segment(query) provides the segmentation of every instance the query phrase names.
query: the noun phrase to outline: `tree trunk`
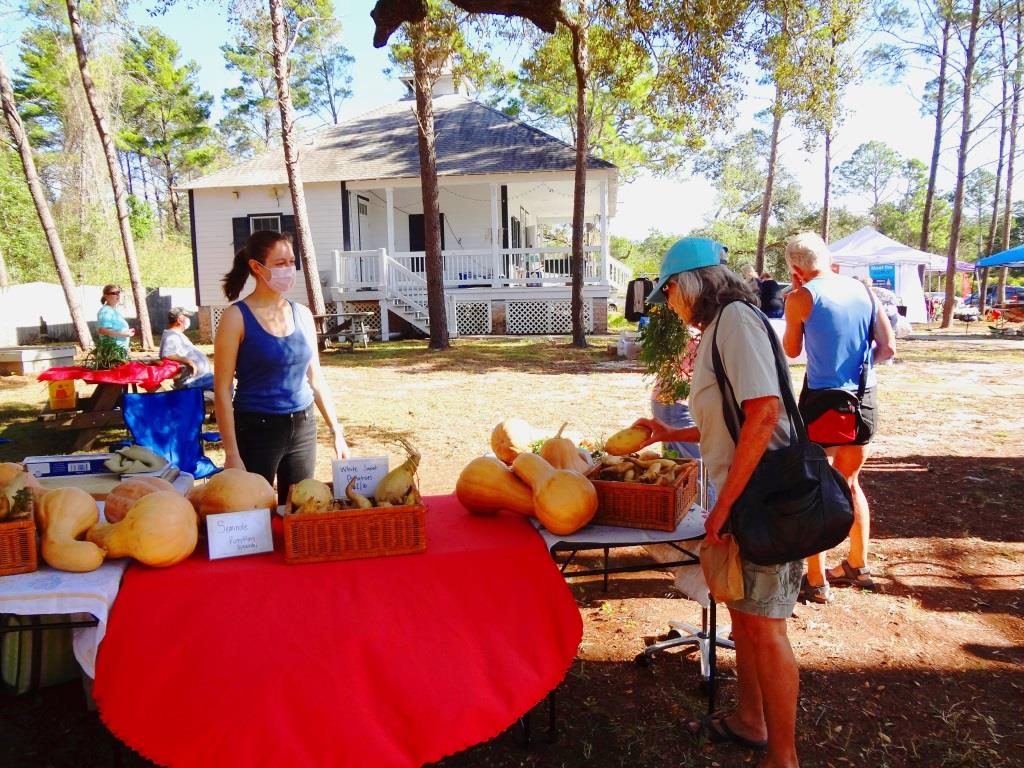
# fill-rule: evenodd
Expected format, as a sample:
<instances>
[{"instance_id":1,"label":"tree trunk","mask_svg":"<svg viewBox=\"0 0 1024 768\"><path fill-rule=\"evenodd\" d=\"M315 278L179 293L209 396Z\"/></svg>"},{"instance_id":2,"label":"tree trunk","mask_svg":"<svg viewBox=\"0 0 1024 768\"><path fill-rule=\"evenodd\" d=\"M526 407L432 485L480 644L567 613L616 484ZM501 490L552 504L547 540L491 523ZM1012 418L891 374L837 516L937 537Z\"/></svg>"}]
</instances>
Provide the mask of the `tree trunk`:
<instances>
[{"instance_id":1,"label":"tree trunk","mask_svg":"<svg viewBox=\"0 0 1024 768\"><path fill-rule=\"evenodd\" d=\"M168 155L165 155L161 158L164 165L168 188L169 199L174 229L178 232L182 231L178 197L174 189L174 177L172 164Z\"/></svg>"},{"instance_id":2,"label":"tree trunk","mask_svg":"<svg viewBox=\"0 0 1024 768\"><path fill-rule=\"evenodd\" d=\"M426 21L410 25L409 31L413 49L413 55L418 142L424 223L425 268L427 287L427 305L430 329L429 348L438 352L450 347L445 302L443 256L441 246L439 195L436 166L435 127L432 101L435 76L431 71L431 62L427 61L427 39Z\"/></svg>"},{"instance_id":3,"label":"tree trunk","mask_svg":"<svg viewBox=\"0 0 1024 768\"><path fill-rule=\"evenodd\" d=\"M576 84L576 120L575 163L571 254L571 309L572 345L581 348L588 347L583 310L583 281L585 269L584 239L585 229L585 201L587 166L587 155L590 129L586 101L587 78L589 67L588 31L583 23L571 21L564 13L560 19L571 32L573 44L573 62Z\"/></svg>"},{"instance_id":4,"label":"tree trunk","mask_svg":"<svg viewBox=\"0 0 1024 768\"><path fill-rule=\"evenodd\" d=\"M977 57L976 46L980 15L981 0L973 0L968 41L965 57L962 109L962 122L958 155L956 185L954 194L946 277L946 291L941 328L947 328L951 325L954 302L958 248L963 214L963 204L966 175L966 166L971 134L971 101L974 71Z\"/></svg>"},{"instance_id":5,"label":"tree trunk","mask_svg":"<svg viewBox=\"0 0 1024 768\"><path fill-rule=\"evenodd\" d=\"M320 282L316 254L306 208L298 149L294 139L294 112L290 93L288 53L288 45L282 0L269 0L273 40L273 61L281 123L282 142L292 202L298 254L305 280L309 308L314 315L324 315L326 310Z\"/></svg>"},{"instance_id":6,"label":"tree trunk","mask_svg":"<svg viewBox=\"0 0 1024 768\"><path fill-rule=\"evenodd\" d=\"M58 274L79 346L84 350L93 346L89 329L82 315L76 294L76 287L64 253L63 247L37 172L31 148L20 117L15 106L13 90L4 60L0 56L0 100L6 123L18 150L26 180Z\"/></svg>"},{"instance_id":7,"label":"tree trunk","mask_svg":"<svg viewBox=\"0 0 1024 768\"><path fill-rule=\"evenodd\" d=\"M1009 105L1008 88L1010 75L1005 36L1005 20L999 17L998 21L1000 44L1002 74L1001 81L1000 126L996 174L992 206L992 213L989 224L985 253L990 256L995 252L996 246L997 224L999 216L999 210ZM979 292L978 307L979 314L983 316L985 312L987 295L984 288ZM988 269L984 268L982 278L983 287L987 284Z\"/></svg>"},{"instance_id":8,"label":"tree trunk","mask_svg":"<svg viewBox=\"0 0 1024 768\"><path fill-rule=\"evenodd\" d=\"M829 241L830 229L830 217L831 163L831 153L832 133L831 129L826 129L824 136L824 187L821 232L822 239L827 243Z\"/></svg>"},{"instance_id":9,"label":"tree trunk","mask_svg":"<svg viewBox=\"0 0 1024 768\"><path fill-rule=\"evenodd\" d=\"M80 18L76 0L66 0L70 25L83 87L104 152L114 196L120 232L141 334L142 349L151 350L154 346L145 292L137 262L125 190L117 160L115 147L99 104L95 86L90 74Z\"/></svg>"},{"instance_id":10,"label":"tree trunk","mask_svg":"<svg viewBox=\"0 0 1024 768\"><path fill-rule=\"evenodd\" d=\"M1024 14L1020 0L1015 3L1014 19L1016 60L1012 89L1007 166L1006 184L1002 231L1003 237L1002 247L1004 251L1010 248L1012 230L1014 221L1011 214L1012 209L1015 154L1017 150L1016 142L1019 123L1019 112L1024 74L1024 57L1021 53L1024 48L1024 31L1022 25ZM1005 303L1005 286L1008 272L1006 266L999 269L998 285L996 294L998 303Z\"/></svg>"},{"instance_id":11,"label":"tree trunk","mask_svg":"<svg viewBox=\"0 0 1024 768\"><path fill-rule=\"evenodd\" d=\"M770 218L780 127L783 114L782 103L782 96L779 86L776 84L776 94L773 109L773 120L767 176L762 202L757 244L755 269L758 275L763 274L765 262L765 250L769 219Z\"/></svg>"},{"instance_id":12,"label":"tree trunk","mask_svg":"<svg viewBox=\"0 0 1024 768\"><path fill-rule=\"evenodd\" d=\"M944 20L937 95L935 125L931 160L922 220L922 226L920 240L920 250L927 251L929 246L931 216L935 193L938 167L941 150L945 105L945 98L946 76L948 60L948 48L951 30L951 17L947 16Z\"/></svg>"},{"instance_id":13,"label":"tree trunk","mask_svg":"<svg viewBox=\"0 0 1024 768\"><path fill-rule=\"evenodd\" d=\"M9 276L2 248L0 248L0 289L4 289L8 288L10 283Z\"/></svg>"}]
</instances>

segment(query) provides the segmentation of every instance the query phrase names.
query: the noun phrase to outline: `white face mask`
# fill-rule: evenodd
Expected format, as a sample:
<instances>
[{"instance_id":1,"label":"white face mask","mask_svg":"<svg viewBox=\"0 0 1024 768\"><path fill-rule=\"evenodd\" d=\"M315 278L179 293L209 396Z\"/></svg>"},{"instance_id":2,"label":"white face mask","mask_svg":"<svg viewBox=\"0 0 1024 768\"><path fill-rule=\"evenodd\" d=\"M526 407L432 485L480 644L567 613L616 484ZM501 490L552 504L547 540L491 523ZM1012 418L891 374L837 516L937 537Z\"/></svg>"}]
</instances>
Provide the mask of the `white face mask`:
<instances>
[{"instance_id":1,"label":"white face mask","mask_svg":"<svg viewBox=\"0 0 1024 768\"><path fill-rule=\"evenodd\" d=\"M269 268L261 265L262 268L260 272L261 277L270 289L281 294L286 294L294 287L296 276L296 271L294 267L289 266L273 268ZM269 279L262 276L262 269L270 270L271 275Z\"/></svg>"},{"instance_id":2,"label":"white face mask","mask_svg":"<svg viewBox=\"0 0 1024 768\"><path fill-rule=\"evenodd\" d=\"M182 332L188 331L191 326L191 320L188 316L184 316L183 321Z\"/></svg>"}]
</instances>

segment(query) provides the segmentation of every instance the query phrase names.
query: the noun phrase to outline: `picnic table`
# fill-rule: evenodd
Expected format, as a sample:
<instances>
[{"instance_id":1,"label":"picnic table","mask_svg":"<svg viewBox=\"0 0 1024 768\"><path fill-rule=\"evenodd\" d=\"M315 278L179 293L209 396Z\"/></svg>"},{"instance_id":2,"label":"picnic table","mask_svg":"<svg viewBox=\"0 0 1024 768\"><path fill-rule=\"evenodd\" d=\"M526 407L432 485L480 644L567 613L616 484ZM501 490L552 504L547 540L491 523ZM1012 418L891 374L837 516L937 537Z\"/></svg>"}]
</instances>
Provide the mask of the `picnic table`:
<instances>
[{"instance_id":1,"label":"picnic table","mask_svg":"<svg viewBox=\"0 0 1024 768\"><path fill-rule=\"evenodd\" d=\"M314 319L324 330L317 333L318 341L324 345L324 349L330 349L332 340L338 342L348 342L352 351L357 342L361 343L364 349L368 347L369 336L368 319L375 315L371 312L355 311L357 312L341 312L313 315Z\"/></svg>"},{"instance_id":2,"label":"picnic table","mask_svg":"<svg viewBox=\"0 0 1024 768\"><path fill-rule=\"evenodd\" d=\"M284 563L281 520L274 516L275 552L210 561L202 543L188 560L168 569L128 567L98 656L93 693L106 726L127 745L156 763L195 768L267 765L382 766L401 768L424 765L496 736L526 714L559 684L573 661L582 635L582 621L574 597L529 521L507 512L488 517L470 516L453 495L425 497L427 550L421 554L297 565Z\"/></svg>"},{"instance_id":3,"label":"picnic table","mask_svg":"<svg viewBox=\"0 0 1024 768\"><path fill-rule=\"evenodd\" d=\"M71 453L89 449L103 428L123 425L124 421L118 404L123 393L130 388L135 392L140 386L147 391L154 391L160 387L163 381L177 377L182 364L168 360L161 360L151 365L137 359L109 369L96 370L80 366L69 366L48 368L37 376L40 381L57 381L80 380L96 385L91 395L80 400L78 408L72 409L52 410L46 405L39 417L44 427L64 431L77 431Z\"/></svg>"}]
</instances>

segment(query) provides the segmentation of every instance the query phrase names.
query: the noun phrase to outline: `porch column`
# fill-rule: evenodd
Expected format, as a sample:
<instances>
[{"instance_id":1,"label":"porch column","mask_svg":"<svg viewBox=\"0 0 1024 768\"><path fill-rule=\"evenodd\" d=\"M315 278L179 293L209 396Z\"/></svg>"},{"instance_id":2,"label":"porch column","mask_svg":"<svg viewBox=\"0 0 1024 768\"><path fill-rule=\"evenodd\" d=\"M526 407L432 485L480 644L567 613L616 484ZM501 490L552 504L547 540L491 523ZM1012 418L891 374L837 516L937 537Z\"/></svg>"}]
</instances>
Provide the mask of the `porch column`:
<instances>
[{"instance_id":1,"label":"porch column","mask_svg":"<svg viewBox=\"0 0 1024 768\"><path fill-rule=\"evenodd\" d=\"M499 208L498 185L493 183L490 186L490 215L492 270L492 287L498 287L500 283L501 267L501 259L499 217Z\"/></svg>"},{"instance_id":2,"label":"porch column","mask_svg":"<svg viewBox=\"0 0 1024 768\"><path fill-rule=\"evenodd\" d=\"M610 248L607 217L608 211L608 180L606 176L600 183L600 228L601 248L600 252L602 284L606 285L610 285Z\"/></svg>"},{"instance_id":3,"label":"porch column","mask_svg":"<svg viewBox=\"0 0 1024 768\"><path fill-rule=\"evenodd\" d=\"M384 249L378 249L378 272L380 284L379 288L383 293L384 298L379 301L381 336L381 340L385 342L389 340L389 315L390 299L388 283L388 267L387 263L388 255Z\"/></svg>"},{"instance_id":4,"label":"porch column","mask_svg":"<svg viewBox=\"0 0 1024 768\"><path fill-rule=\"evenodd\" d=\"M385 189L386 197L386 213L387 235L387 243L388 255L394 259L395 253L395 233L394 202L394 189L390 187Z\"/></svg>"},{"instance_id":5,"label":"porch column","mask_svg":"<svg viewBox=\"0 0 1024 768\"><path fill-rule=\"evenodd\" d=\"M348 206L347 206L349 218L348 225L350 234L348 250L356 251L362 249L362 243L356 241L362 237L359 232L358 211L358 196L356 192L350 191L346 193L348 198Z\"/></svg>"}]
</instances>

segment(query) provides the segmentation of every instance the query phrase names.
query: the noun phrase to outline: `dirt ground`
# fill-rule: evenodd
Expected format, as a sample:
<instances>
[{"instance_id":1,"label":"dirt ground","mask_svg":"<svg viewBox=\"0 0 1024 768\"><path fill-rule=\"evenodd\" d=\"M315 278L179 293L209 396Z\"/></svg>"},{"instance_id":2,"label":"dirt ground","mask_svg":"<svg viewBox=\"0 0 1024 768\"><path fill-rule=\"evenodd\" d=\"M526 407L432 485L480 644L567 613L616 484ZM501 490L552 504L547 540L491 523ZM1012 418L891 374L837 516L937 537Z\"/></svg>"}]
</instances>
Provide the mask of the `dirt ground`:
<instances>
[{"instance_id":1,"label":"dirt ground","mask_svg":"<svg viewBox=\"0 0 1024 768\"><path fill-rule=\"evenodd\" d=\"M1024 684L1024 342L992 339L979 335L935 334L901 342L898 363L879 369L882 428L863 478L873 517L872 566L879 588L874 594L839 588L832 606L798 606L788 628L802 674L797 738L804 768L925 766L979 768L1024 766L1024 728L1020 714ZM386 431L409 437L423 454L419 481L425 494L450 493L459 470L470 458L487 450L490 428L504 416L518 415L542 427L568 421L571 429L596 442L648 411L649 389L634 364L605 355L603 338L589 351L570 350L563 339L499 339L482 341L460 340L452 352L431 355L415 342L326 355L327 374L355 454L399 453L385 441ZM666 633L669 620L699 621L699 607L675 593L671 574L663 570L613 577L606 593L599 580L570 582L585 623L584 640L557 697L557 733L549 743L544 705L535 710L529 750L517 728L442 762L441 766L636 767L756 765L756 755L736 748L706 745L685 734L681 724L704 709L696 653L668 652L646 668L633 662L646 643ZM0 696L0 764L15 766L111 765L112 745L94 714L85 711L80 685L72 683L22 697ZM34 416L45 394L29 379L0 378L0 436L14 441L0 446L0 461L36 452ZM727 708L735 696L733 654L721 650L719 702ZM324 450L319 474L327 480L329 458Z\"/></svg>"}]
</instances>

